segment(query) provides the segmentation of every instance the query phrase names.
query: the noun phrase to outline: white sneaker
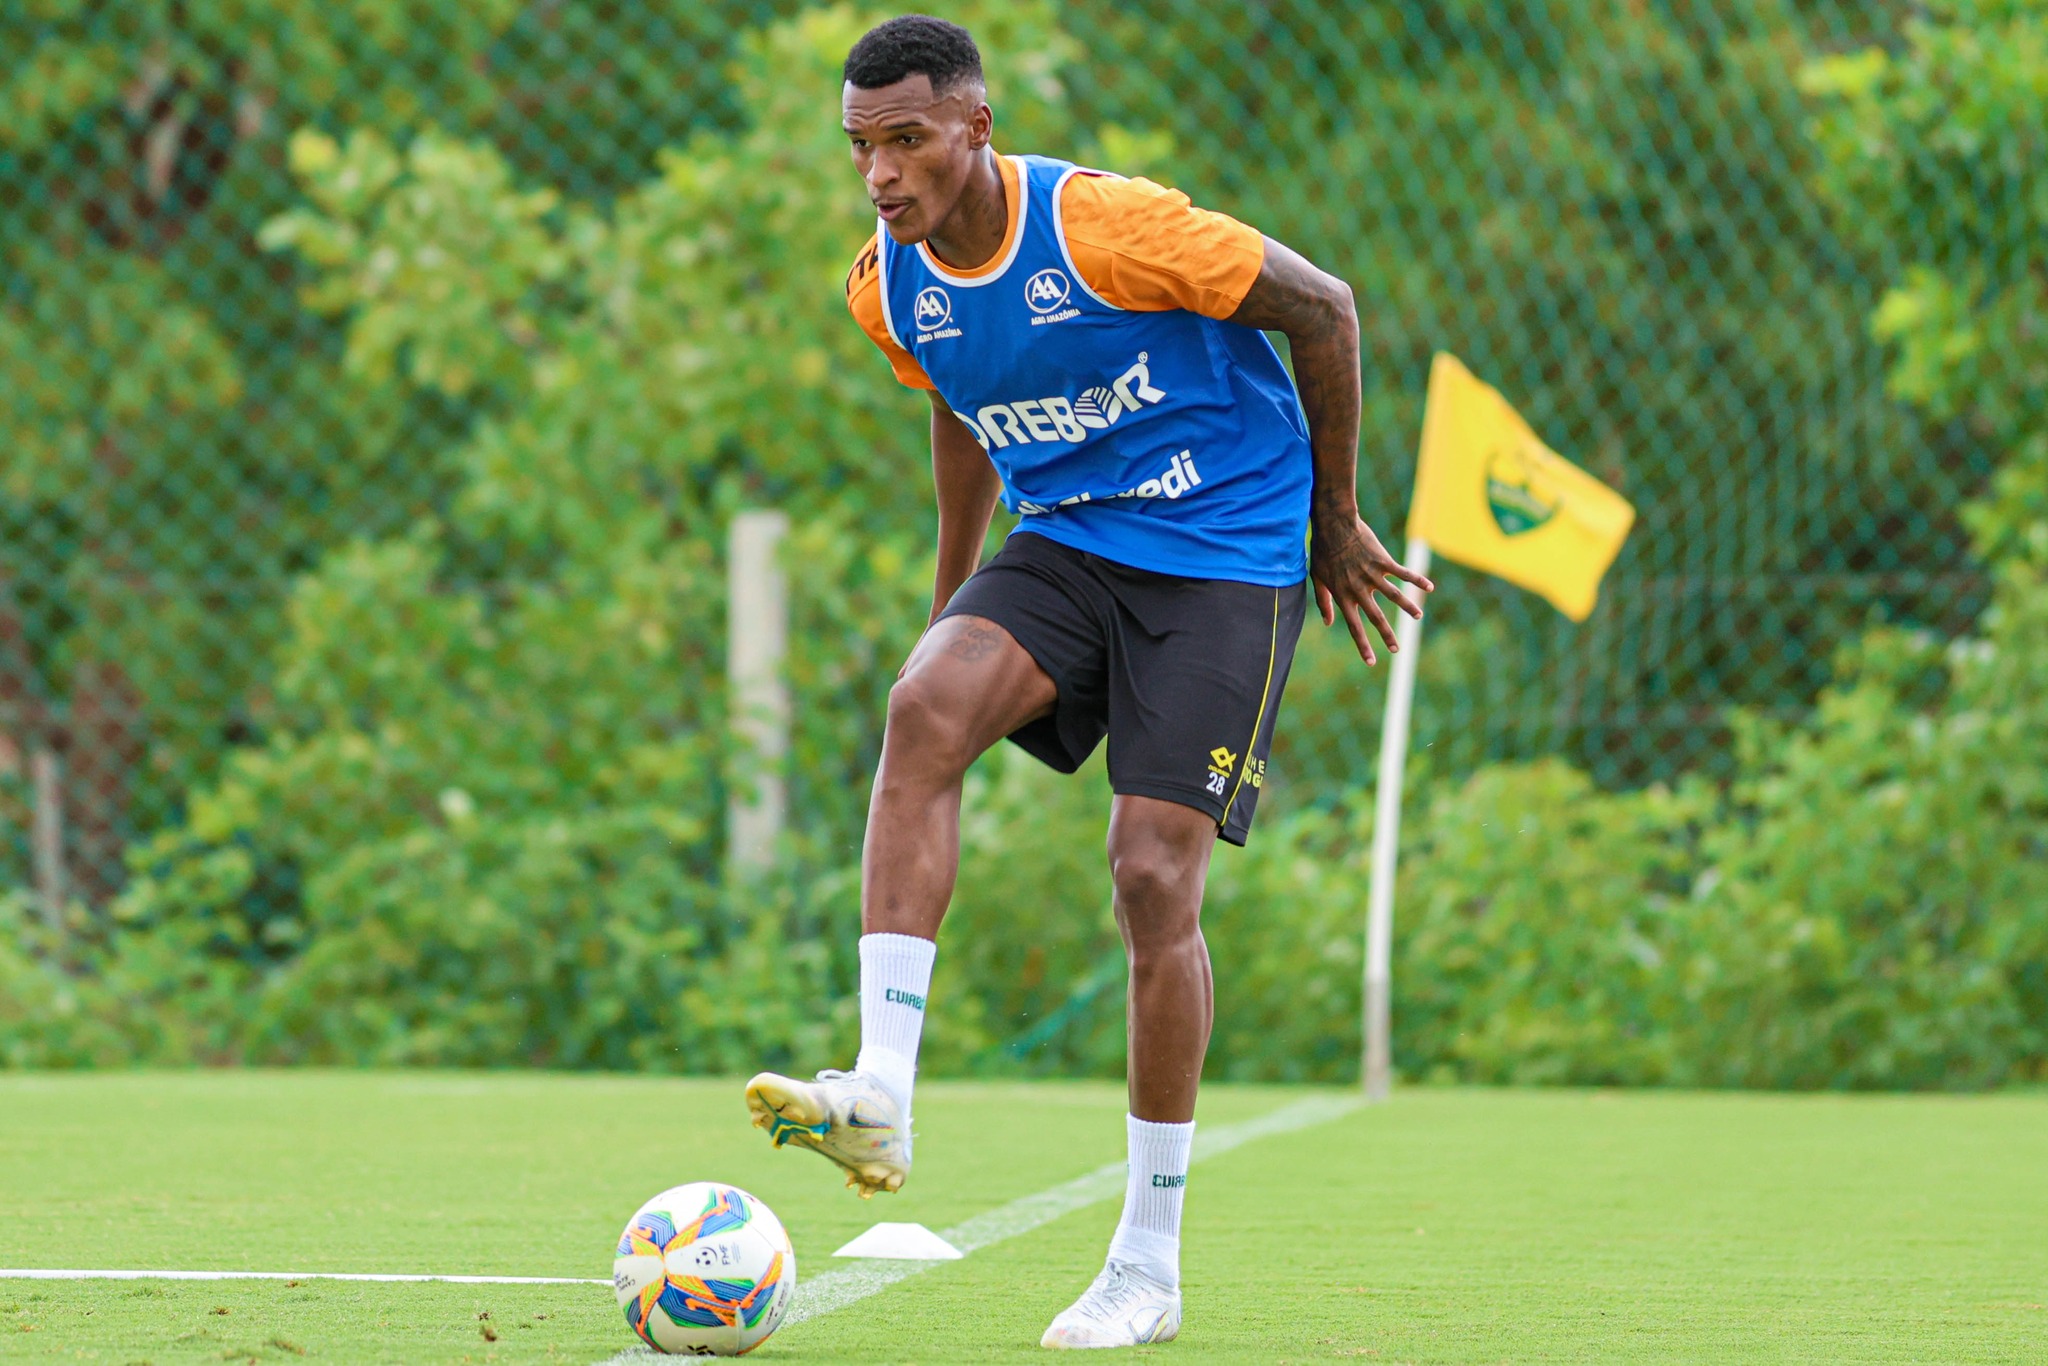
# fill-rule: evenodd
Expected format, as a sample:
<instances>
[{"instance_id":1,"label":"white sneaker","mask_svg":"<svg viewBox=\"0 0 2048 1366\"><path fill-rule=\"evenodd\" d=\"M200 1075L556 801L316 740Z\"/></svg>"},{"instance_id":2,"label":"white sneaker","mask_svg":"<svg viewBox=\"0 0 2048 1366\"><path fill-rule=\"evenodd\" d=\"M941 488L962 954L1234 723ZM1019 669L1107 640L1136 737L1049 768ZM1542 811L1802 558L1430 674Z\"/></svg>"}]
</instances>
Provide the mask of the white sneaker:
<instances>
[{"instance_id":1,"label":"white sneaker","mask_svg":"<svg viewBox=\"0 0 2048 1366\"><path fill-rule=\"evenodd\" d=\"M910 1134L901 1108L891 1093L869 1074L826 1070L812 1083L772 1073L757 1074L746 1086L746 1100L756 1127L768 1129L777 1148L792 1142L813 1149L848 1171L847 1185L857 1189L864 1200L878 1191L894 1192L901 1188L910 1168Z\"/></svg>"},{"instance_id":2,"label":"white sneaker","mask_svg":"<svg viewBox=\"0 0 2048 1366\"><path fill-rule=\"evenodd\" d=\"M1181 1317L1181 1292L1160 1283L1135 1266L1110 1261L1079 1300L1057 1316L1042 1338L1041 1347L1066 1349L1127 1347L1170 1341L1178 1334Z\"/></svg>"}]
</instances>

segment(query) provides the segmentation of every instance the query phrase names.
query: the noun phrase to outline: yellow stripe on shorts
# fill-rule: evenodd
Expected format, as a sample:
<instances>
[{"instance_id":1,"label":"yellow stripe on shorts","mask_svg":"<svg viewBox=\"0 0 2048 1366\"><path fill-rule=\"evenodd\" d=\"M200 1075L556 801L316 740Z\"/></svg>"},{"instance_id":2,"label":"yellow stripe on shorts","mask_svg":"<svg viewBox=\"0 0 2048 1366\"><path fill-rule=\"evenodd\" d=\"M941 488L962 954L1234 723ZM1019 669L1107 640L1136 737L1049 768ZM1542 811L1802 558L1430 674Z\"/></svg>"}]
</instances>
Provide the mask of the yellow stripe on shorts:
<instances>
[{"instance_id":1,"label":"yellow stripe on shorts","mask_svg":"<svg viewBox=\"0 0 2048 1366\"><path fill-rule=\"evenodd\" d=\"M1270 701L1273 670L1277 659L1277 630L1280 601L1280 589L1274 589L1273 621L1269 649L1269 660L1258 713L1252 734L1245 747L1239 767L1238 780L1232 791L1222 816L1218 821L1219 829L1227 824L1237 798L1251 770L1256 747L1257 736L1262 728L1264 713Z\"/></svg>"}]
</instances>

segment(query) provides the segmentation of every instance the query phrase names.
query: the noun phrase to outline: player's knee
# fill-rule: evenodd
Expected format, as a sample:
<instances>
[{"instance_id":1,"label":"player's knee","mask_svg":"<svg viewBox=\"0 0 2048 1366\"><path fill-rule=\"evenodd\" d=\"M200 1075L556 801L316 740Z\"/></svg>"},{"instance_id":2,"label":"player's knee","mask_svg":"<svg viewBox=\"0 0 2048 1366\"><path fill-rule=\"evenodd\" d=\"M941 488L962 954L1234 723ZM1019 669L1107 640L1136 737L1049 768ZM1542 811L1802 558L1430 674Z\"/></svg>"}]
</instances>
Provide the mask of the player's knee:
<instances>
[{"instance_id":1,"label":"player's knee","mask_svg":"<svg viewBox=\"0 0 2048 1366\"><path fill-rule=\"evenodd\" d=\"M885 735L885 760L894 759L899 770L906 766L964 772L975 756L969 750L967 723L956 700L950 699L914 672L899 680L890 690Z\"/></svg>"},{"instance_id":2,"label":"player's knee","mask_svg":"<svg viewBox=\"0 0 2048 1366\"><path fill-rule=\"evenodd\" d=\"M1197 933L1200 892L1200 878L1187 856L1166 841L1143 839L1111 841L1110 864L1119 914L1133 946L1189 938Z\"/></svg>"}]
</instances>

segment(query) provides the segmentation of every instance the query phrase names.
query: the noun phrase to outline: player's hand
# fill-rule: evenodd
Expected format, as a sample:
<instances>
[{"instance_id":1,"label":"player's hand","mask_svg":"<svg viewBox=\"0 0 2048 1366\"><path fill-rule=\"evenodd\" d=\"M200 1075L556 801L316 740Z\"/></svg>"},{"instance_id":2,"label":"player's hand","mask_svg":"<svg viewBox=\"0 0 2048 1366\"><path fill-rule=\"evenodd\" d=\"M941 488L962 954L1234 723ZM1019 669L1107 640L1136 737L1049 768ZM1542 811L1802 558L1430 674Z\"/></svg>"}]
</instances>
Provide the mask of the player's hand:
<instances>
[{"instance_id":1,"label":"player's hand","mask_svg":"<svg viewBox=\"0 0 2048 1366\"><path fill-rule=\"evenodd\" d=\"M1362 658L1369 667L1378 659L1364 621L1369 619L1390 652L1399 650L1396 632L1374 595L1383 595L1415 619L1423 616L1422 604L1394 584L1395 579L1428 593L1435 587L1429 578L1398 563L1386 550L1370 527L1354 513L1320 516L1313 519L1310 549L1310 571L1324 624L1333 626L1340 611Z\"/></svg>"}]
</instances>

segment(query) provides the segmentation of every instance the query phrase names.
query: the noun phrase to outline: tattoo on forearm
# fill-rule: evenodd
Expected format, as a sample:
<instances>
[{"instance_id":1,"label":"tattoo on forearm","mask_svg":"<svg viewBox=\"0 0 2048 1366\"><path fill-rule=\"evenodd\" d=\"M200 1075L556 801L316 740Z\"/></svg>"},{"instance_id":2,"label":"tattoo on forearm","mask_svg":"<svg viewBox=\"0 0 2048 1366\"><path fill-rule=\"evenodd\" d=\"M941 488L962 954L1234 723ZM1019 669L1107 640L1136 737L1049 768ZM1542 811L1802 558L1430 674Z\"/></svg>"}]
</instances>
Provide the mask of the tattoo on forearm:
<instances>
[{"instance_id":1,"label":"tattoo on forearm","mask_svg":"<svg viewBox=\"0 0 2048 1366\"><path fill-rule=\"evenodd\" d=\"M1352 515L1355 504L1355 472L1361 402L1360 355L1356 315L1340 285L1291 250L1269 240L1265 267L1231 321L1284 333L1289 339L1297 388L1308 425L1314 464L1312 512L1316 519Z\"/></svg>"}]
</instances>

